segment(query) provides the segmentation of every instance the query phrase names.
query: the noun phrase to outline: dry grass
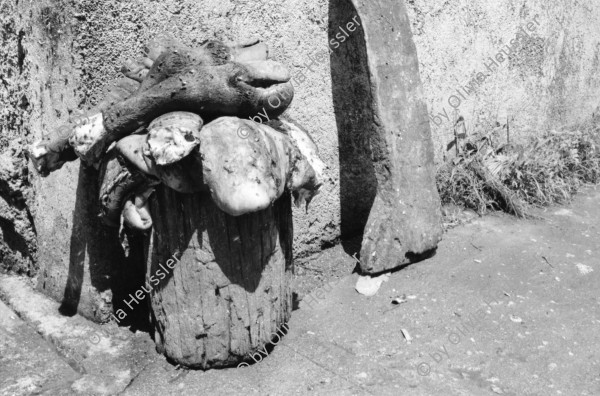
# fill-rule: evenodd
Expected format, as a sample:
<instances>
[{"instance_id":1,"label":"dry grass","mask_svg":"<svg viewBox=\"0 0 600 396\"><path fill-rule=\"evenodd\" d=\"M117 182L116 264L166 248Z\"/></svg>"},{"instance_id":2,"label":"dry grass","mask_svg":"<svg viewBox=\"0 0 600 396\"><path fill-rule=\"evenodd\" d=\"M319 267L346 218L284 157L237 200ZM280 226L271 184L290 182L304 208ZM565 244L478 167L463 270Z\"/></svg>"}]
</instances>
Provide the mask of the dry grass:
<instances>
[{"instance_id":1,"label":"dry grass","mask_svg":"<svg viewBox=\"0 0 600 396\"><path fill-rule=\"evenodd\" d=\"M481 214L494 210L502 210L520 217L527 217L529 206L544 206L556 203L568 202L581 186L587 184L596 184L600 182L600 129L597 125L599 120L593 120L581 126L557 131L549 131L540 136L527 139L523 144L507 144L499 141L506 140L506 130L502 127L496 128L486 133L472 133L463 144L461 154L439 166L437 177L437 186L444 204L453 204L472 209Z\"/></svg>"}]
</instances>

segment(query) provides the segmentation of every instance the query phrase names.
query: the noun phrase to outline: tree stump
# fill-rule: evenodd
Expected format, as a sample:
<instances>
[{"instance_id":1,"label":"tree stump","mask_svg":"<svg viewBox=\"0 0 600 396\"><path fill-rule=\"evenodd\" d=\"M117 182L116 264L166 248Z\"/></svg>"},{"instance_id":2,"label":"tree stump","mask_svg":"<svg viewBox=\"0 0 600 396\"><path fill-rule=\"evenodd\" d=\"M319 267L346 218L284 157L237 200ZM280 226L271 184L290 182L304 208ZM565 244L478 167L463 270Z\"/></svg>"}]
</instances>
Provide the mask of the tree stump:
<instances>
[{"instance_id":1,"label":"tree stump","mask_svg":"<svg viewBox=\"0 0 600 396\"><path fill-rule=\"evenodd\" d=\"M146 287L152 287L150 303L155 332L154 337L158 350L176 363L189 367L207 369L238 364L269 342L274 332L289 319L292 307L291 281L293 272L292 255L292 238L293 234L290 195L286 193L265 210L236 217L231 216L218 209L208 193L181 194L161 185L151 200L150 206L154 223L147 252ZM158 271L169 272L161 281ZM169 262L173 255L179 260ZM152 286L152 280L159 285Z\"/></svg>"}]
</instances>

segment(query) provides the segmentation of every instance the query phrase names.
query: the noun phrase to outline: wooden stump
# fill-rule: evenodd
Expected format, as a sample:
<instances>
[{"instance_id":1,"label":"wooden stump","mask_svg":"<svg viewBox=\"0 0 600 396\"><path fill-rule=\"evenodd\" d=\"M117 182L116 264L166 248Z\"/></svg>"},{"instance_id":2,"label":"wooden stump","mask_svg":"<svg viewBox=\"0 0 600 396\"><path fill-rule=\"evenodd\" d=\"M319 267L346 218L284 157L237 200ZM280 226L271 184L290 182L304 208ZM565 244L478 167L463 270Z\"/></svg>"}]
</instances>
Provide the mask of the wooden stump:
<instances>
[{"instance_id":1,"label":"wooden stump","mask_svg":"<svg viewBox=\"0 0 600 396\"><path fill-rule=\"evenodd\" d=\"M291 199L287 193L265 210L237 217L230 216L218 209L207 193L181 194L161 185L150 202L154 224L150 240L147 258L146 287L151 286L151 313L154 325L157 349L173 361L184 366L204 369L236 365L269 342L274 332L289 319L292 307L291 279L293 273ZM160 272L168 274L158 283ZM169 262L173 255L180 260Z\"/></svg>"}]
</instances>

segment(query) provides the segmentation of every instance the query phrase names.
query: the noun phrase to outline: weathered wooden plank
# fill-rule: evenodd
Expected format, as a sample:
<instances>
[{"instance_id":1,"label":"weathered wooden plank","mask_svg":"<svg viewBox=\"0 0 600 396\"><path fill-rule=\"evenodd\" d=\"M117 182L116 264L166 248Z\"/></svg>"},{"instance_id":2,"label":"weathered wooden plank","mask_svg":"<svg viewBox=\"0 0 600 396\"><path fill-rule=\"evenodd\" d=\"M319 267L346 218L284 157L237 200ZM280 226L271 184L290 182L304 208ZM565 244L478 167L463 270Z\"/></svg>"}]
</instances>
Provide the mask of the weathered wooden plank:
<instances>
[{"instance_id":1,"label":"weathered wooden plank","mask_svg":"<svg viewBox=\"0 0 600 396\"><path fill-rule=\"evenodd\" d=\"M374 129L375 133L370 140L374 167L378 184L377 194L365 230L361 253L361 267L364 272L375 273L390 269L415 260L421 255L435 248L442 236L440 201L435 182L434 154L429 122L420 79L417 55L410 28L410 22L403 2L392 0L351 0L360 17L366 51Z\"/></svg>"}]
</instances>

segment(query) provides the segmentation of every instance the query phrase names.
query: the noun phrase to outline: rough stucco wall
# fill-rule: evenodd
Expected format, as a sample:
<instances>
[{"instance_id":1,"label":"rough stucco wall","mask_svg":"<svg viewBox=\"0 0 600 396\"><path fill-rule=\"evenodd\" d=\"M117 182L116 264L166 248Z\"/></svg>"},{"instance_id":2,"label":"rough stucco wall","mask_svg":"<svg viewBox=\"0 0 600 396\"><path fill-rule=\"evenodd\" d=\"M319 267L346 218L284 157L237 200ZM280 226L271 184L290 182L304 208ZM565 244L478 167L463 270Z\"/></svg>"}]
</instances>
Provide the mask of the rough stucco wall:
<instances>
[{"instance_id":1,"label":"rough stucco wall","mask_svg":"<svg viewBox=\"0 0 600 396\"><path fill-rule=\"evenodd\" d=\"M25 51L22 44L28 28L20 23L20 17L15 2L0 1L0 73L0 259L0 269L33 276L36 271L35 261L37 253L31 207L33 198L32 191L27 178L28 172L22 144L29 132L26 122L30 108L27 90L31 74L24 64Z\"/></svg>"},{"instance_id":2,"label":"rough stucco wall","mask_svg":"<svg viewBox=\"0 0 600 396\"><path fill-rule=\"evenodd\" d=\"M80 169L78 163L67 164L63 170L44 179L39 177L27 166L23 147L46 135L55 133L57 126L65 122L72 111L85 105L87 92L81 90L81 82L85 73L80 67L86 53L78 51L73 40L79 20L68 3L51 1L28 1L0 0L2 42L0 46L0 56L7 60L0 65L0 95L2 102L0 121L0 258L1 269L33 275L38 271L38 288L62 303L61 311L71 314L76 306L88 317L98 320L105 320L111 312L114 302L119 302L127 289L121 280L133 278L135 257L125 259L115 234L104 231L96 218L97 172L93 169Z\"/></svg>"},{"instance_id":3,"label":"rough stucco wall","mask_svg":"<svg viewBox=\"0 0 600 396\"><path fill-rule=\"evenodd\" d=\"M375 190L373 170L369 165L368 124L361 135L349 135L344 125L362 123L360 104L367 83L362 77L361 35L353 35L330 56L317 57L340 26L355 14L345 0L244 1L240 0L172 0L82 1L50 0L34 1L0 0L3 37L0 54L11 60L3 66L0 92L5 108L9 103L10 111L3 110L0 147L17 172L11 173L30 203L20 209L9 203L26 220L29 210L35 219L35 229L25 223L15 234L25 239L23 254L4 238L5 251L31 257L19 265L31 269L35 254L34 230L39 243L40 289L97 320L105 320L113 304L122 300L114 287L118 279L127 279L121 271L134 271L132 260L125 260L114 234L104 231L95 218L96 173L93 169L83 170L74 162L45 179L29 175L36 192L35 200L28 195L27 174L16 136L29 143L47 133L52 133L75 109L90 107L98 101L107 82L118 76L121 61L141 55L144 44L157 33L168 32L190 46L211 38L232 41L259 36L272 47L272 57L286 64L296 78L296 95L288 114L308 129L321 149L321 155L328 166L331 179L306 213L300 209L294 210L294 249L296 257L304 257L338 241L341 231L347 236L358 233L365 222ZM425 94L430 113L450 112L447 97L476 73L485 69L484 63L516 35L517 28L539 13L541 25L532 42L519 48L514 58L500 66L458 109L470 129L511 119L511 130L522 135L550 126L588 119L596 104L600 7L587 0L577 0L581 7L573 6L570 1L513 0L479 1L406 0L418 51ZM452 130L450 121L440 126L432 125L438 157ZM591 14L584 8L597 8Z\"/></svg>"},{"instance_id":4,"label":"rough stucco wall","mask_svg":"<svg viewBox=\"0 0 600 396\"><path fill-rule=\"evenodd\" d=\"M454 120L461 116L465 119L467 131L475 131L498 123L502 125L509 121L512 138L518 139L548 128L557 128L587 120L598 107L600 95L600 23L600 4L593 0L513 0L491 1L465 0L452 1L426 0L407 1L414 37L419 55L421 75L431 117L446 112L451 117L449 122L443 117L431 123L438 159L441 159L442 147L452 140ZM537 14L539 23L531 37L518 46L513 54L491 72L485 67L495 55L515 38L520 27L525 27ZM485 72L490 76L469 95L462 91L466 98L459 97L462 102L456 112L448 102L449 96L468 83L479 72ZM456 99L451 99L454 105L458 103Z\"/></svg>"}]
</instances>

